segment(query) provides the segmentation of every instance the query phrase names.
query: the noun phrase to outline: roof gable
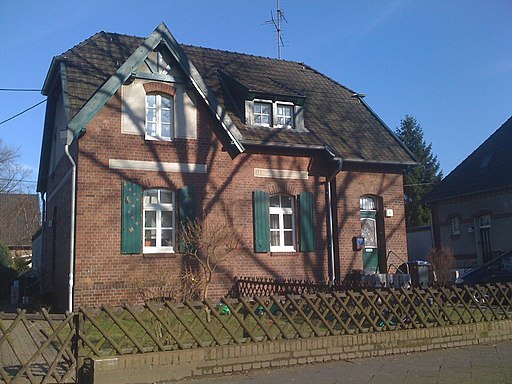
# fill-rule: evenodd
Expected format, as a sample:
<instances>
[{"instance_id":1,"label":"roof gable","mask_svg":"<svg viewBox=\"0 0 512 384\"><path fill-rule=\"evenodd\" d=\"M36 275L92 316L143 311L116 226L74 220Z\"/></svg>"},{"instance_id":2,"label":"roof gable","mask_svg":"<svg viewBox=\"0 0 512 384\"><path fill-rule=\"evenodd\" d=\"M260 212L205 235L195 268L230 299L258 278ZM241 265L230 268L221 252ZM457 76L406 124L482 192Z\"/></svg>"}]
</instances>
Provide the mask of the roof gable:
<instances>
[{"instance_id":1,"label":"roof gable","mask_svg":"<svg viewBox=\"0 0 512 384\"><path fill-rule=\"evenodd\" d=\"M143 40L138 38L101 32L62 55L63 60L71 56L70 65L66 62L65 75L68 71L77 70L82 72L75 74L75 79L80 78L84 80L81 86L74 82L76 94L70 97L71 119L68 124L68 128L78 135L83 131L88 123L119 89L122 85L147 59L151 62L150 56L161 44L165 46L210 108L215 114L238 149L243 152L243 147L240 143L241 136L236 127L224 111L222 106L216 101L215 96L206 86L200 75L166 26L162 22L149 37ZM105 59L110 56L110 47L122 47L112 56L110 61ZM121 61L137 43L138 45L125 60ZM89 98L85 102L85 97L90 94ZM111 73L115 68L115 73Z\"/></svg>"},{"instance_id":2,"label":"roof gable","mask_svg":"<svg viewBox=\"0 0 512 384\"><path fill-rule=\"evenodd\" d=\"M496 190L504 188L512 187L512 168L509 167L512 162L512 116L448 175L439 184L424 200L426 202L431 202Z\"/></svg>"}]
</instances>

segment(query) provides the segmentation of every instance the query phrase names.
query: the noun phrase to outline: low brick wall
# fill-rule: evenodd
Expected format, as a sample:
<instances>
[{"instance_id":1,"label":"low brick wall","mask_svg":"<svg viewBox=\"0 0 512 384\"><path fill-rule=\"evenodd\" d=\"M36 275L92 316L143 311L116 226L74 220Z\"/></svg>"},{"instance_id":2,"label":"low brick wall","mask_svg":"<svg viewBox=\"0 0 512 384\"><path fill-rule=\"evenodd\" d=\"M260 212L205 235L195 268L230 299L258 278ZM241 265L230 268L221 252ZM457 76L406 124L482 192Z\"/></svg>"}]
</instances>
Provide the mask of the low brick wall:
<instances>
[{"instance_id":1,"label":"low brick wall","mask_svg":"<svg viewBox=\"0 0 512 384\"><path fill-rule=\"evenodd\" d=\"M512 339L512 320L400 331L336 336L294 340L286 340L175 351L128 355L105 358L92 358L92 380L94 384L106 384L151 383L217 374L246 371L247 370L357 358L424 351L436 349L471 345Z\"/></svg>"}]
</instances>

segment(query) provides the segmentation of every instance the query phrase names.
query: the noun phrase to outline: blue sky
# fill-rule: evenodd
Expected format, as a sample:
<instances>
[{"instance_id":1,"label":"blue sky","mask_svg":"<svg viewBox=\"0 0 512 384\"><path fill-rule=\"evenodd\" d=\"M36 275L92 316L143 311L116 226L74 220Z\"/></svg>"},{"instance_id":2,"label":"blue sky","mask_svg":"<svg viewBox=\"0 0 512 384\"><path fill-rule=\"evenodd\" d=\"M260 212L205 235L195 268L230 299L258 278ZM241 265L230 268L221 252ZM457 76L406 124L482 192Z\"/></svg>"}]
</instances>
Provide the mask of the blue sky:
<instances>
[{"instance_id":1,"label":"blue sky","mask_svg":"<svg viewBox=\"0 0 512 384\"><path fill-rule=\"evenodd\" d=\"M282 53L284 59L306 63L353 90L367 95L365 100L393 131L406 114L413 115L422 126L427 143L431 142L445 175L463 160L512 115L512 2L508 0L379 0L337 1L280 0L287 22L282 24L284 45ZM147 37L161 21L165 22L178 41L183 43L271 57L277 57L276 33L266 21L275 13L277 0L224 0L210 1L176 0L143 2L127 0L115 1L100 0L88 1L13 1L1 0L0 5L0 35L2 39L3 70L0 74L0 88L41 89L52 57L58 55L101 30ZM44 104L0 126L0 136L5 144L20 149L22 163L34 170L31 180L36 180L45 110ZM45 99L39 92L0 92L0 122Z\"/></svg>"}]
</instances>

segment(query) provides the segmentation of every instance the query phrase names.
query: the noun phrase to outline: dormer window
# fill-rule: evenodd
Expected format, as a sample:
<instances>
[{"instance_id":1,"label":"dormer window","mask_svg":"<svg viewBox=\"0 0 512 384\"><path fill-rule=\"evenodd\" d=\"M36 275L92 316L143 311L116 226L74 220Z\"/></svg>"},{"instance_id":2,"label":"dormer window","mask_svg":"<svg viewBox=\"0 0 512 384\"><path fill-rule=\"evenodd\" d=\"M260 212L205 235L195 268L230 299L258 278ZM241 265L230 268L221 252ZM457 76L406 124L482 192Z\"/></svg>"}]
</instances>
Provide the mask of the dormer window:
<instances>
[{"instance_id":1,"label":"dormer window","mask_svg":"<svg viewBox=\"0 0 512 384\"><path fill-rule=\"evenodd\" d=\"M277 127L286 128L292 128L293 126L293 105L282 104L278 103L277 106L276 122Z\"/></svg>"},{"instance_id":2,"label":"dormer window","mask_svg":"<svg viewBox=\"0 0 512 384\"><path fill-rule=\"evenodd\" d=\"M247 126L254 127L276 128L285 129L292 129L301 132L306 131L304 125L303 104L303 100L290 101L290 100L274 100L262 98L245 99L245 122Z\"/></svg>"},{"instance_id":3,"label":"dormer window","mask_svg":"<svg viewBox=\"0 0 512 384\"><path fill-rule=\"evenodd\" d=\"M254 119L255 125L261 126L265 126L267 127L272 126L272 104L265 102L254 102Z\"/></svg>"},{"instance_id":4,"label":"dormer window","mask_svg":"<svg viewBox=\"0 0 512 384\"><path fill-rule=\"evenodd\" d=\"M294 128L294 103L279 102L275 102L264 100L255 100L253 106L253 113L254 125L258 126L276 128Z\"/></svg>"}]
</instances>

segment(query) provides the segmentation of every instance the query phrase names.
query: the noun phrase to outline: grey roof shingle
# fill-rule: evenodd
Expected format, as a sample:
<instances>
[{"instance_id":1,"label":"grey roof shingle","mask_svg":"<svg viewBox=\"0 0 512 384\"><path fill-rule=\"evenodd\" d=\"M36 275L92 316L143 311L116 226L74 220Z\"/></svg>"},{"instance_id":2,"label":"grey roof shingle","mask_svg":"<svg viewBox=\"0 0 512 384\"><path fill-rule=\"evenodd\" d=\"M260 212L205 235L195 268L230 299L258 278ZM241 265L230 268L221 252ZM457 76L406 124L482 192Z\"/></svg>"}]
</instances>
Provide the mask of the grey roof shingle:
<instances>
[{"instance_id":1,"label":"grey roof shingle","mask_svg":"<svg viewBox=\"0 0 512 384\"><path fill-rule=\"evenodd\" d=\"M512 116L472 153L441 181L439 185L424 199L425 203L450 199L451 198L470 195L512 187Z\"/></svg>"},{"instance_id":2,"label":"grey roof shingle","mask_svg":"<svg viewBox=\"0 0 512 384\"><path fill-rule=\"evenodd\" d=\"M226 111L243 136L243 142L257 144L327 146L339 157L346 160L402 164L411 164L415 160L395 136L365 104L353 96L354 92L308 66L300 63L187 45L180 45L183 50ZM112 33L100 32L55 59L65 63L68 101L71 119L80 109L144 41L143 38ZM248 127L244 123L242 100L235 100L229 86L221 80L224 73L250 91L262 94L269 94L285 98L303 98L304 102L304 118L306 131L300 132L285 130Z\"/></svg>"}]
</instances>

